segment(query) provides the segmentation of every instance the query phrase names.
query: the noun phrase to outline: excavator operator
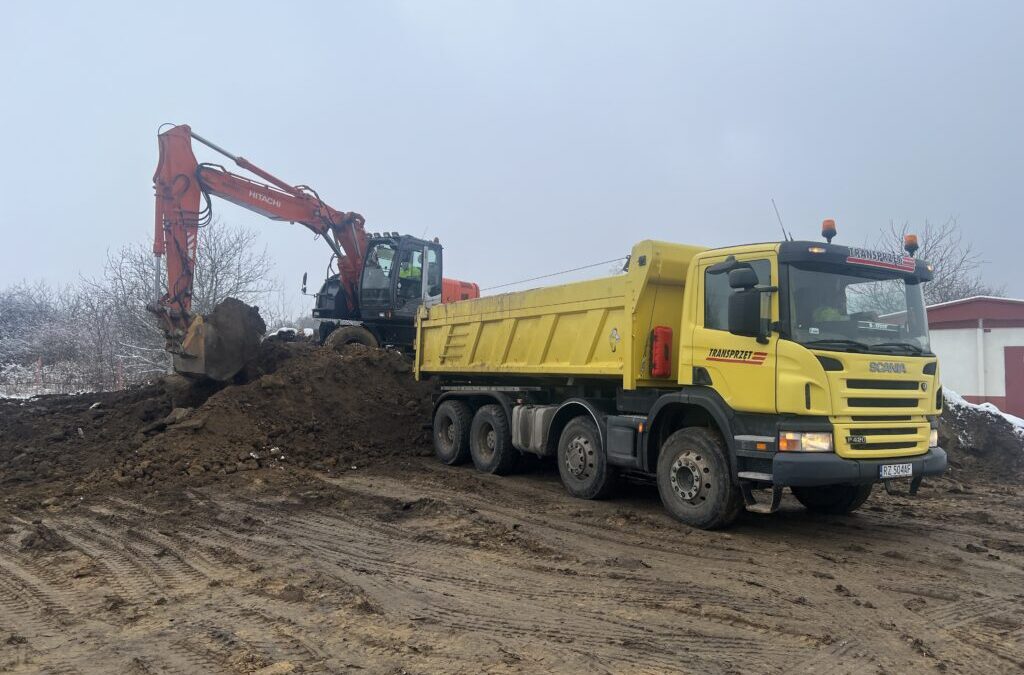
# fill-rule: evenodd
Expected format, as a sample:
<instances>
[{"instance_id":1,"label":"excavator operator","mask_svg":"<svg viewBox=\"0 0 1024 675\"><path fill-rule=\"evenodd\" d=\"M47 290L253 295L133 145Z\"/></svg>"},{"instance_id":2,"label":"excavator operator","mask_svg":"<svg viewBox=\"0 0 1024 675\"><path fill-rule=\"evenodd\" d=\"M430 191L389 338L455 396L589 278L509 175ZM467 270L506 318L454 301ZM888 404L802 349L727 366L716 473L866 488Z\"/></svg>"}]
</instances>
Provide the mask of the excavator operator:
<instances>
[{"instance_id":1,"label":"excavator operator","mask_svg":"<svg viewBox=\"0 0 1024 675\"><path fill-rule=\"evenodd\" d=\"M399 270L399 295L408 298L416 298L421 296L422 292L422 253L419 251L411 251L407 256L403 256Z\"/></svg>"}]
</instances>

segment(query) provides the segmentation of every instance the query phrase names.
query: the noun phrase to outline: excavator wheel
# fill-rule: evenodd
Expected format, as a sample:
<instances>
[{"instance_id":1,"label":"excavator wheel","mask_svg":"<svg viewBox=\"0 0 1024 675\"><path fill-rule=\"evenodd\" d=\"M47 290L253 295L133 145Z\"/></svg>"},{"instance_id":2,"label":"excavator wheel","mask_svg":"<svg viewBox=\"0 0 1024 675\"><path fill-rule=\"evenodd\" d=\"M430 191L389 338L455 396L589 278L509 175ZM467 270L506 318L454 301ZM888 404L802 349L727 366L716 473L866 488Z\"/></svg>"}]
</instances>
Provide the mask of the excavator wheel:
<instances>
[{"instance_id":1,"label":"excavator wheel","mask_svg":"<svg viewBox=\"0 0 1024 675\"><path fill-rule=\"evenodd\" d=\"M332 349L339 350L344 346L350 344L361 344L373 348L379 347L379 343L375 336L365 327L357 325L343 325L331 332L324 341L325 346Z\"/></svg>"}]
</instances>

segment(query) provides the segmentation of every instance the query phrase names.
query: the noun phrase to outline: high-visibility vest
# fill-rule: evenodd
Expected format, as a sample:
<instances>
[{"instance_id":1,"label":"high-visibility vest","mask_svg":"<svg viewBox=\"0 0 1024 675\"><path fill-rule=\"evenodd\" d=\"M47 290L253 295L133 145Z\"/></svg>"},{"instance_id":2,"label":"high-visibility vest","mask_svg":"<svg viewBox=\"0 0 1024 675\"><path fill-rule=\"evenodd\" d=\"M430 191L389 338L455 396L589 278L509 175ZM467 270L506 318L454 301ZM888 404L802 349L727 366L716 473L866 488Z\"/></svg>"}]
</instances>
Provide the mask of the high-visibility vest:
<instances>
[{"instance_id":1,"label":"high-visibility vest","mask_svg":"<svg viewBox=\"0 0 1024 675\"><path fill-rule=\"evenodd\" d=\"M420 279L422 275L422 270L420 267L404 262L400 268L399 274L400 278L407 279Z\"/></svg>"}]
</instances>

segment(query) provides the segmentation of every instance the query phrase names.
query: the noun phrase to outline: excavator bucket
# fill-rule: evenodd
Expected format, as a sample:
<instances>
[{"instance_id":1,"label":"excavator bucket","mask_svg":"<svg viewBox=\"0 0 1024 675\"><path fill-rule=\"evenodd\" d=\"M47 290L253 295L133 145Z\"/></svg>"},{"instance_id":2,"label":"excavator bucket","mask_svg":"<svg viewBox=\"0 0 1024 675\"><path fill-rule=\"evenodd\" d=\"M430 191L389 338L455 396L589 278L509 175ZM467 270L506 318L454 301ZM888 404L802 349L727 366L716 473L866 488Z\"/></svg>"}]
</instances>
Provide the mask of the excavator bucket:
<instances>
[{"instance_id":1,"label":"excavator bucket","mask_svg":"<svg viewBox=\"0 0 1024 675\"><path fill-rule=\"evenodd\" d=\"M211 313L193 318L181 345L181 350L174 354L173 363L176 372L192 377L203 377L220 381L230 380L248 364L256 358L266 326L257 309L233 298L229 298L216 306Z\"/></svg>"}]
</instances>

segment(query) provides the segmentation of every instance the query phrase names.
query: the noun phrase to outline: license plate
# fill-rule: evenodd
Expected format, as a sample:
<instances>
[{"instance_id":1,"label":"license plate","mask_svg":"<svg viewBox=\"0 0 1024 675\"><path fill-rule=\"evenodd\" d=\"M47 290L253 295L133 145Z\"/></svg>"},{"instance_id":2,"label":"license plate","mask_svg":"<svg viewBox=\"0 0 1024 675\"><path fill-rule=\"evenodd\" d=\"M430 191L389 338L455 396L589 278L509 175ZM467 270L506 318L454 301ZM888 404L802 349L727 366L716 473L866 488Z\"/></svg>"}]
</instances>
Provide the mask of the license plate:
<instances>
[{"instance_id":1,"label":"license plate","mask_svg":"<svg viewBox=\"0 0 1024 675\"><path fill-rule=\"evenodd\" d=\"M904 463L898 464L880 465L879 470L880 478L884 479L908 477L912 476L912 463Z\"/></svg>"}]
</instances>

